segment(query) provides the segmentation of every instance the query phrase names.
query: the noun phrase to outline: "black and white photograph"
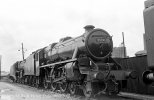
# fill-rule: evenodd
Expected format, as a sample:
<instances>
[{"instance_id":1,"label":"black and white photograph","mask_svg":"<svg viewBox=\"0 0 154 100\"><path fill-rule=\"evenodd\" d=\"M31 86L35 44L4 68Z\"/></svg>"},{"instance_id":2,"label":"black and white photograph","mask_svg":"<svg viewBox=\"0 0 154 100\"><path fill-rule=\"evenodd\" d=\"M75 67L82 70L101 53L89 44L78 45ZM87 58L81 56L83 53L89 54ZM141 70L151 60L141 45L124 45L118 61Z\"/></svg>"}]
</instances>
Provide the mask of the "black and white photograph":
<instances>
[{"instance_id":1,"label":"black and white photograph","mask_svg":"<svg viewBox=\"0 0 154 100\"><path fill-rule=\"evenodd\" d=\"M154 100L154 0L0 0L0 100Z\"/></svg>"}]
</instances>

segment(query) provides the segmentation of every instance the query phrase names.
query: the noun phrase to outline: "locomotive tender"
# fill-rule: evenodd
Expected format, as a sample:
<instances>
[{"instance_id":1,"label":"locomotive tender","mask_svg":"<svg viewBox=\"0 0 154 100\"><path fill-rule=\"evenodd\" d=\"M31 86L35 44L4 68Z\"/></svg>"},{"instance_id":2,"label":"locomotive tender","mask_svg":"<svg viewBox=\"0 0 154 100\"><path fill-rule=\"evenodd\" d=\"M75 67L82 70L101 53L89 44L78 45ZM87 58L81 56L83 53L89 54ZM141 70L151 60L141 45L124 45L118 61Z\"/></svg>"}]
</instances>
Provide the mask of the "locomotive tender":
<instances>
[{"instance_id":1,"label":"locomotive tender","mask_svg":"<svg viewBox=\"0 0 154 100\"><path fill-rule=\"evenodd\" d=\"M134 71L130 71L122 70L120 65L113 60L111 56L111 55L113 48L113 44L112 37L105 30L101 29L95 29L95 27L91 25L88 25L84 27L85 31L86 32L82 35L78 37L74 38L69 37L63 38L57 43L50 44L50 45L41 49L37 50L31 54L28 58L23 61L24 63L24 67L20 70L18 75L20 75L18 79L20 83L28 84L37 87L42 86L45 88L49 88L53 91L57 90L55 89L60 89L61 92L64 92L69 91L72 95L76 93L81 89L86 97L90 97L99 93L104 92L110 94L115 94L119 93L120 89L126 82L128 78L134 78L136 77L136 73Z\"/></svg>"}]
</instances>

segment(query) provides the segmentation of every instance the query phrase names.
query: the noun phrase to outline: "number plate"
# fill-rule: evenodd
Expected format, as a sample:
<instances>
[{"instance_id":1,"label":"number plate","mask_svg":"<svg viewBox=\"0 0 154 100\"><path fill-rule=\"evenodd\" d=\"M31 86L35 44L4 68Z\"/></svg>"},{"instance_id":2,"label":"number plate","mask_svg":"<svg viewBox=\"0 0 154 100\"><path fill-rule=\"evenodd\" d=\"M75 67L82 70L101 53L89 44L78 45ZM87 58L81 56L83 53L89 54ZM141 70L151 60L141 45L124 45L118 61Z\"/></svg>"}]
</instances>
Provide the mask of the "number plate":
<instances>
[{"instance_id":1,"label":"number plate","mask_svg":"<svg viewBox=\"0 0 154 100\"><path fill-rule=\"evenodd\" d=\"M97 38L96 41L100 43L104 43L106 40L107 39L101 38Z\"/></svg>"}]
</instances>

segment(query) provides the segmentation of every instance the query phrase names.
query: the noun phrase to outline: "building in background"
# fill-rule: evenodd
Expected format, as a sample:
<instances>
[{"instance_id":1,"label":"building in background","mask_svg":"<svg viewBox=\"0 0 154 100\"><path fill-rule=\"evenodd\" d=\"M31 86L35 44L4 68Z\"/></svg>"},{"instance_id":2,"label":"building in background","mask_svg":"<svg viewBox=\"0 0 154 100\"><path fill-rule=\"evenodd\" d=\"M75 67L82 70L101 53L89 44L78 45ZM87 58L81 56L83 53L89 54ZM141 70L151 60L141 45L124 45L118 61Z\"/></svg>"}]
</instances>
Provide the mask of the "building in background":
<instances>
[{"instance_id":1,"label":"building in background","mask_svg":"<svg viewBox=\"0 0 154 100\"><path fill-rule=\"evenodd\" d=\"M115 58L126 58L127 57L126 48L123 44L122 42L121 45L119 47L115 47L113 48L112 57Z\"/></svg>"},{"instance_id":2,"label":"building in background","mask_svg":"<svg viewBox=\"0 0 154 100\"><path fill-rule=\"evenodd\" d=\"M115 47L113 48L112 57L115 58L126 58L127 57L126 46L125 45L124 32L122 32L122 38L123 40L119 47Z\"/></svg>"}]
</instances>

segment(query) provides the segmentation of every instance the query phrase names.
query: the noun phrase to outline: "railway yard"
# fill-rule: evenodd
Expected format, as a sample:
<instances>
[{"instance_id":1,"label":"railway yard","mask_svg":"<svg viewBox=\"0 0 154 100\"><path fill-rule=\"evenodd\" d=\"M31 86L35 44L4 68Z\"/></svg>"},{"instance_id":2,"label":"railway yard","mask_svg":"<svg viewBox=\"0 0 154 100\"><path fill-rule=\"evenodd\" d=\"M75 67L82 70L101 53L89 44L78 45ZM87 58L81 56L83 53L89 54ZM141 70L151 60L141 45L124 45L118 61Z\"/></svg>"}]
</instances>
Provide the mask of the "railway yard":
<instances>
[{"instance_id":1,"label":"railway yard","mask_svg":"<svg viewBox=\"0 0 154 100\"><path fill-rule=\"evenodd\" d=\"M24 48L22 42L22 60L15 60L10 67L10 72L5 75L1 75L1 54L0 57L0 100L154 100L154 44L153 46L154 38L154 20L154 0L146 0L145 3L145 8L143 12L144 22L145 27L144 42L144 50L138 52L132 57L127 56L125 43L124 42L124 35L122 31L123 41L119 47L123 49L117 49L120 54L115 56L114 53L118 54L115 49L113 45L114 42L112 38L112 34L107 32L104 28L96 28L92 25L88 25L84 26L84 33L82 33L76 37L67 36L59 39L59 42L53 42L45 46L33 50L25 59L24 54Z\"/></svg>"},{"instance_id":2,"label":"railway yard","mask_svg":"<svg viewBox=\"0 0 154 100\"><path fill-rule=\"evenodd\" d=\"M154 100L154 98L153 96L149 96L136 94L120 92L117 96L109 96L102 94L98 96L88 99L81 95L71 96L70 94L64 93L60 93L60 91L53 92L49 90L41 89L42 88L37 89L37 88L21 84L8 82L9 81L1 81L0 84L0 100Z\"/></svg>"}]
</instances>

